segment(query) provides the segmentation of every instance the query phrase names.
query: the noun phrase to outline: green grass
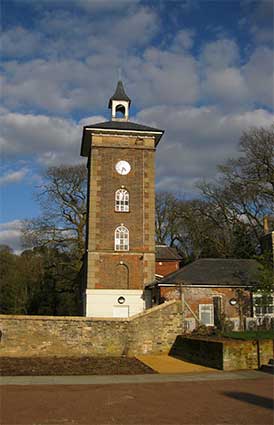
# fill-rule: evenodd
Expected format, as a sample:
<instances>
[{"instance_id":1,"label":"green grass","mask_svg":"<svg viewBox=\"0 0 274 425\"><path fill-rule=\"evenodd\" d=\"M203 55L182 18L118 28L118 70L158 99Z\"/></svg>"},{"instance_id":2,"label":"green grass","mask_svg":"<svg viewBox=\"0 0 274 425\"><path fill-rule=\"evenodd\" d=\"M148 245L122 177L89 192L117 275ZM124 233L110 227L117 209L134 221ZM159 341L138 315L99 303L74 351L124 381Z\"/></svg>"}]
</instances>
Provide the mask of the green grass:
<instances>
[{"instance_id":1,"label":"green grass","mask_svg":"<svg viewBox=\"0 0 274 425\"><path fill-rule=\"evenodd\" d=\"M261 330L257 331L243 331L235 332L237 331L231 332L227 332L222 335L225 337L230 338L247 340L258 339L274 339L274 331L272 330L267 331Z\"/></svg>"}]
</instances>

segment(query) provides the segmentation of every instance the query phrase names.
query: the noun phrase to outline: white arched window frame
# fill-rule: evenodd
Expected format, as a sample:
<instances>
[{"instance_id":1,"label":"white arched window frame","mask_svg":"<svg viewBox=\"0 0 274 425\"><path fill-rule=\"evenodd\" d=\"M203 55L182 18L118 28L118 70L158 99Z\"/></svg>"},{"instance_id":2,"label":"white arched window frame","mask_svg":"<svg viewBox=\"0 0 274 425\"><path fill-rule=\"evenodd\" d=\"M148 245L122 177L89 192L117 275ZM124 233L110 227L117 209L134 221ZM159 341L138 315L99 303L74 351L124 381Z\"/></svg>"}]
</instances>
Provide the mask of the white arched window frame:
<instances>
[{"instance_id":1,"label":"white arched window frame","mask_svg":"<svg viewBox=\"0 0 274 425\"><path fill-rule=\"evenodd\" d=\"M123 188L119 189L115 192L115 211L118 212L129 212L129 192L125 189L121 189Z\"/></svg>"},{"instance_id":2,"label":"white arched window frame","mask_svg":"<svg viewBox=\"0 0 274 425\"><path fill-rule=\"evenodd\" d=\"M129 230L123 225L119 225L115 230L115 251L128 251L129 249Z\"/></svg>"}]
</instances>

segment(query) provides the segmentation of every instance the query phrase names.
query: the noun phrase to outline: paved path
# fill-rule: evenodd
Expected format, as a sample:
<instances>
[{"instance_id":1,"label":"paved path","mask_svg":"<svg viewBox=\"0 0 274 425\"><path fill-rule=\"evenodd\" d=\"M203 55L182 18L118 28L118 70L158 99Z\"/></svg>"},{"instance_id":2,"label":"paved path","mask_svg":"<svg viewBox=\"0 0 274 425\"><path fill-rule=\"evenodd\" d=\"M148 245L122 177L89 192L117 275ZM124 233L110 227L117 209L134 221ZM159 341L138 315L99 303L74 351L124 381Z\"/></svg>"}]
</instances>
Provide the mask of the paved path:
<instances>
[{"instance_id":1,"label":"paved path","mask_svg":"<svg viewBox=\"0 0 274 425\"><path fill-rule=\"evenodd\" d=\"M117 375L99 376L100 375L85 376L26 376L0 377L0 385L21 385L25 386L34 385L99 385L122 384L141 384L145 383L182 382L213 381L221 381L243 379L253 380L265 378L272 379L271 375L257 371L249 370L247 371L227 372L219 371L210 373L164 374L129 375Z\"/></svg>"},{"instance_id":2,"label":"paved path","mask_svg":"<svg viewBox=\"0 0 274 425\"><path fill-rule=\"evenodd\" d=\"M166 375L153 375L165 377L164 381L146 383L136 377L137 381L130 384L125 382L125 377L120 377L124 383L116 382L116 385L98 385L98 381L92 385L72 385L1 385L1 393L2 409L1 416L1 425L191 425L273 425L273 383L272 376L258 372L242 374L236 373L236 379L223 379L233 374L215 374L215 378L211 379L210 374L203 374L203 380L191 381L172 382L176 376L187 377L187 375L174 375L170 377ZM74 384L79 381L79 377L75 377ZM95 380L101 377L91 377ZM81 377L85 381L88 377ZM247 378L249 374L253 379Z\"/></svg>"},{"instance_id":3,"label":"paved path","mask_svg":"<svg viewBox=\"0 0 274 425\"><path fill-rule=\"evenodd\" d=\"M164 374L169 374L192 373L215 372L219 372L216 369L210 368L192 363L177 359L171 356L167 355L142 355L135 357L139 360L153 369L159 373Z\"/></svg>"}]
</instances>

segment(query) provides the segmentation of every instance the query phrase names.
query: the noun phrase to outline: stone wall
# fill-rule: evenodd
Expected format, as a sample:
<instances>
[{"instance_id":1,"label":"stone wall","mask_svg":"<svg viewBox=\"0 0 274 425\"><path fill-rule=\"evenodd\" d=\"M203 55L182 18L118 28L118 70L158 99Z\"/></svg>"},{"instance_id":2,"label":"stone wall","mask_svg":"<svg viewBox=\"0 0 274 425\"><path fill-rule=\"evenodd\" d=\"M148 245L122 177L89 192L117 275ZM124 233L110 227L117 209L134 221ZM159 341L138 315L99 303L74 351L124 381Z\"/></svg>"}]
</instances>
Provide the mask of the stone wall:
<instances>
[{"instance_id":1,"label":"stone wall","mask_svg":"<svg viewBox=\"0 0 274 425\"><path fill-rule=\"evenodd\" d=\"M219 339L205 339L197 337L186 337L178 336L170 352L171 354L184 360L186 360L209 367L225 370L234 370L255 369L264 364L268 364L269 360L273 357L273 340L261 340L258 342L254 340Z\"/></svg>"},{"instance_id":2,"label":"stone wall","mask_svg":"<svg viewBox=\"0 0 274 425\"><path fill-rule=\"evenodd\" d=\"M168 353L170 349L175 341L177 335L182 333L182 310L181 303L173 300L173 301L165 303L146 311L129 319L129 355L146 354L151 354Z\"/></svg>"},{"instance_id":3,"label":"stone wall","mask_svg":"<svg viewBox=\"0 0 274 425\"><path fill-rule=\"evenodd\" d=\"M112 318L103 319L99 318L70 317L34 316L22 316L0 315L0 328L2 332L0 351L0 356L80 356L84 355L95 356L109 356L134 355L152 353L168 352L175 340L177 335L182 332L182 318L180 302L171 301L132 317L126 319Z\"/></svg>"},{"instance_id":4,"label":"stone wall","mask_svg":"<svg viewBox=\"0 0 274 425\"><path fill-rule=\"evenodd\" d=\"M264 364L268 364L269 360L273 358L274 356L273 350L274 344L273 340L261 340L257 341L253 340L248 341L238 340L231 340L223 345L223 370L248 369L255 369L259 367Z\"/></svg>"}]
</instances>

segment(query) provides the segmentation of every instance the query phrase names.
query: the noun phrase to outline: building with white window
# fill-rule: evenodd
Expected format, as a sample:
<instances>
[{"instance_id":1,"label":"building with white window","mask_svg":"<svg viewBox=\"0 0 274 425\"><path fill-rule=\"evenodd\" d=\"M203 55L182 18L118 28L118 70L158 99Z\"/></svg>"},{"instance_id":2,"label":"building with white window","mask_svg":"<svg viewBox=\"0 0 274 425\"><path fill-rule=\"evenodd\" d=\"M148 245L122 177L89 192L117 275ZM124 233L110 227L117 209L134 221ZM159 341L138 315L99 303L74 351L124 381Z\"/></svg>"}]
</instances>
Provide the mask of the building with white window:
<instances>
[{"instance_id":1,"label":"building with white window","mask_svg":"<svg viewBox=\"0 0 274 425\"><path fill-rule=\"evenodd\" d=\"M163 134L162 130L131 122L129 116L131 101L125 92L122 82L119 80L114 94L109 101L109 108L111 112L111 120L104 122L85 126L83 131L81 155L87 157L88 177L88 195L86 249L83 267L84 273L83 308L85 316L98 317L128 317L145 310L144 286L154 280L155 273L155 154L157 146Z\"/></svg>"},{"instance_id":2,"label":"building with white window","mask_svg":"<svg viewBox=\"0 0 274 425\"><path fill-rule=\"evenodd\" d=\"M184 304L184 311L186 326L190 331L200 324L208 326L219 326L220 320L229 319L234 323L235 330L239 328L241 316L248 317L252 317L255 321L266 316L270 318L274 316L273 304L274 300L274 294L263 295L255 291L259 284L259 265L257 261L246 259L220 259L210 258L208 259L199 259L175 272L170 274L158 281L156 281L146 286L147 294L146 298L151 300L151 305L158 304L173 299L181 299Z\"/></svg>"}]
</instances>

